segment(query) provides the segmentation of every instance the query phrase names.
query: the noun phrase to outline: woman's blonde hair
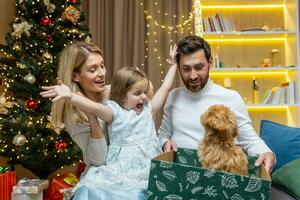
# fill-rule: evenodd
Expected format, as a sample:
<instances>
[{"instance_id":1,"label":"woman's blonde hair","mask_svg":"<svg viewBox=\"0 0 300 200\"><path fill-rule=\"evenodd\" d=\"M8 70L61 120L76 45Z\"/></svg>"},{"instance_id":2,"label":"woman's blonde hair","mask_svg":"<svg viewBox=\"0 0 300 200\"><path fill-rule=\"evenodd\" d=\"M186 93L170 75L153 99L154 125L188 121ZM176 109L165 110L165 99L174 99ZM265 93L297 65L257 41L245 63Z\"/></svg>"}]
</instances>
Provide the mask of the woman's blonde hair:
<instances>
[{"instance_id":1,"label":"woman's blonde hair","mask_svg":"<svg viewBox=\"0 0 300 200\"><path fill-rule=\"evenodd\" d=\"M85 95L84 91L81 89L80 85L72 80L73 73L75 72L79 73L82 66L85 62L91 53L97 53L103 56L102 52L96 45L92 43L82 42L76 42L71 44L64 48L60 54L59 63L58 75L58 79L60 80L70 88L72 92L76 93L79 92L84 95ZM75 123L87 121L86 115L71 104L71 103L64 100L60 100L52 103L51 113L52 111L51 121L55 128L56 132L64 128L64 116L71 120L72 123Z\"/></svg>"},{"instance_id":2,"label":"woman's blonde hair","mask_svg":"<svg viewBox=\"0 0 300 200\"><path fill-rule=\"evenodd\" d=\"M110 99L115 101L120 105L122 106L126 97L127 92L131 89L132 89L133 85L138 84L147 84L149 88L149 82L145 74L139 70L134 68L126 67L124 67L116 73L113 77L111 82Z\"/></svg>"}]
</instances>

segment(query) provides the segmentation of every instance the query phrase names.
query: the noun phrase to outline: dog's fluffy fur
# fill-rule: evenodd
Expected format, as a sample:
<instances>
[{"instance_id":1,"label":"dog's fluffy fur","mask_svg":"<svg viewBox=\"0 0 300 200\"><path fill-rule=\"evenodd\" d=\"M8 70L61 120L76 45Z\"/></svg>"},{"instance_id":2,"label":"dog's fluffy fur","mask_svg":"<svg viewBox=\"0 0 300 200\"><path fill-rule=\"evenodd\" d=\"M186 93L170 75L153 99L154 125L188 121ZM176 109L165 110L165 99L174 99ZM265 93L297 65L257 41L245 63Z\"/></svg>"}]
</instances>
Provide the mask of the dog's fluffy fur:
<instances>
[{"instance_id":1,"label":"dog's fluffy fur","mask_svg":"<svg viewBox=\"0 0 300 200\"><path fill-rule=\"evenodd\" d=\"M237 129L237 125L235 117L233 112L228 108L222 105L214 105L209 108L201 117L201 123L205 130L205 134L203 139L200 143L198 148L199 158L201 162L205 168L229 172L231 173L243 175L248 175L248 163L246 155L240 147L235 144L235 139L238 134Z\"/></svg>"}]
</instances>

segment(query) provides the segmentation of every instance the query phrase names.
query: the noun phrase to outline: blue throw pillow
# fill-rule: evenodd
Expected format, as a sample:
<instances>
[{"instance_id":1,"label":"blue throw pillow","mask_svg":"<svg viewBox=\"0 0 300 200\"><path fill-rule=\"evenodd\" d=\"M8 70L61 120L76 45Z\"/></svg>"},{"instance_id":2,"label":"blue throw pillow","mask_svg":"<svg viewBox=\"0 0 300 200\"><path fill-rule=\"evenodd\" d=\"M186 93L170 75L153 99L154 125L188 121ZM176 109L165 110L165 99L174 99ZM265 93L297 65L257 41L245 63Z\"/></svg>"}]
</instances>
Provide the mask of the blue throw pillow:
<instances>
[{"instance_id":1,"label":"blue throw pillow","mask_svg":"<svg viewBox=\"0 0 300 200\"><path fill-rule=\"evenodd\" d=\"M300 157L300 128L296 128L287 126L269 121L265 120L261 120L260 132L260 136L275 154L276 156L276 163L273 169L273 171L275 171L285 164Z\"/></svg>"}]
</instances>

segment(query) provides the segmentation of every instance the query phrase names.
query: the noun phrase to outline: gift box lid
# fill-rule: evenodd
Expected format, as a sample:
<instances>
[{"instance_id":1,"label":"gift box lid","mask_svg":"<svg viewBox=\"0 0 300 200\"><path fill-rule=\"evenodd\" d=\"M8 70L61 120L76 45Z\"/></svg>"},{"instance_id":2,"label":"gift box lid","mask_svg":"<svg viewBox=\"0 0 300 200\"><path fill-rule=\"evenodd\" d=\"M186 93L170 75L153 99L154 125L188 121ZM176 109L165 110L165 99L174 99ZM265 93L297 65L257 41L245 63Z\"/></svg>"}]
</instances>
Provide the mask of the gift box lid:
<instances>
[{"instance_id":1,"label":"gift box lid","mask_svg":"<svg viewBox=\"0 0 300 200\"><path fill-rule=\"evenodd\" d=\"M24 178L19 181L16 186L13 187L13 193L18 194L36 194L47 188L49 184L49 182L48 180L36 179L30 179Z\"/></svg>"}]
</instances>

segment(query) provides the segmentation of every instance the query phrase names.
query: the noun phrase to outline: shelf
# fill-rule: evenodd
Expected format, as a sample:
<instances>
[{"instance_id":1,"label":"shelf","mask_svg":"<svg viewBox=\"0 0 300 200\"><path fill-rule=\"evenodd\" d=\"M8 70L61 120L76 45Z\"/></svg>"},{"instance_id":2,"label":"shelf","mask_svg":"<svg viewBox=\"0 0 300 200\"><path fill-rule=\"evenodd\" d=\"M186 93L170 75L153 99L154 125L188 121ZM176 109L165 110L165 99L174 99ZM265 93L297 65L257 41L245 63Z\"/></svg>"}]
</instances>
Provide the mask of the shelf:
<instances>
[{"instance_id":1,"label":"shelf","mask_svg":"<svg viewBox=\"0 0 300 200\"><path fill-rule=\"evenodd\" d=\"M211 42L218 41L242 42L245 41L245 42L250 41L278 41L286 41L287 38L291 36L296 36L296 32L294 31L241 31L237 32L204 32L199 35L203 36L207 41Z\"/></svg>"},{"instance_id":2,"label":"shelf","mask_svg":"<svg viewBox=\"0 0 300 200\"><path fill-rule=\"evenodd\" d=\"M230 8L230 6L238 7L242 7L246 6L251 8L251 7L255 8L260 7L270 7L268 8L276 7L281 8L285 6L283 3L283 0L263 0L255 1L255 3L249 3L249 1L233 0L225 0L227 1L221 0L215 0L211 1L201 1L201 6L202 4L203 8L215 8L213 7L208 7L210 6L214 6L220 8L224 8L224 6Z\"/></svg>"},{"instance_id":3,"label":"shelf","mask_svg":"<svg viewBox=\"0 0 300 200\"><path fill-rule=\"evenodd\" d=\"M224 75L233 76L258 76L265 76L267 75L274 76L278 75L283 76L288 76L290 72L291 73L296 73L297 71L296 67L264 67L266 68L260 67L250 67L246 68L224 68L212 69L210 70L210 74L212 77L213 78L215 76L226 76Z\"/></svg>"},{"instance_id":4,"label":"shelf","mask_svg":"<svg viewBox=\"0 0 300 200\"><path fill-rule=\"evenodd\" d=\"M211 69L210 72L231 72L242 71L246 71L248 73L250 71L257 71L261 73L265 72L276 71L284 72L287 71L295 71L297 70L296 67L252 67L236 68L232 67L234 68L225 68Z\"/></svg>"},{"instance_id":5,"label":"shelf","mask_svg":"<svg viewBox=\"0 0 300 200\"><path fill-rule=\"evenodd\" d=\"M272 108L277 109L286 109L294 107L298 107L300 105L296 104L247 104L247 108L250 109L274 109Z\"/></svg>"},{"instance_id":6,"label":"shelf","mask_svg":"<svg viewBox=\"0 0 300 200\"><path fill-rule=\"evenodd\" d=\"M299 84L300 80L299 65L300 61L299 30L299 0L293 0L286 1L280 0L261 0L255 1L233 0L195 0L195 33L210 43L214 66L222 66L225 68L211 68L209 72L211 80L217 84L228 87L238 92L245 102L255 129L259 131L260 121L264 119L284 124L296 126L300 126L300 99ZM295 104L252 104L255 102L267 102L262 100L273 89L286 86L291 85L288 90L281 90L285 92L280 94L280 98L285 97L285 101L278 102L295 102ZM205 26L204 30L220 30L215 32L201 32ZM258 89L254 92L254 82ZM270 67L261 67L264 65L273 65ZM226 30L226 32L219 31Z\"/></svg>"}]
</instances>

